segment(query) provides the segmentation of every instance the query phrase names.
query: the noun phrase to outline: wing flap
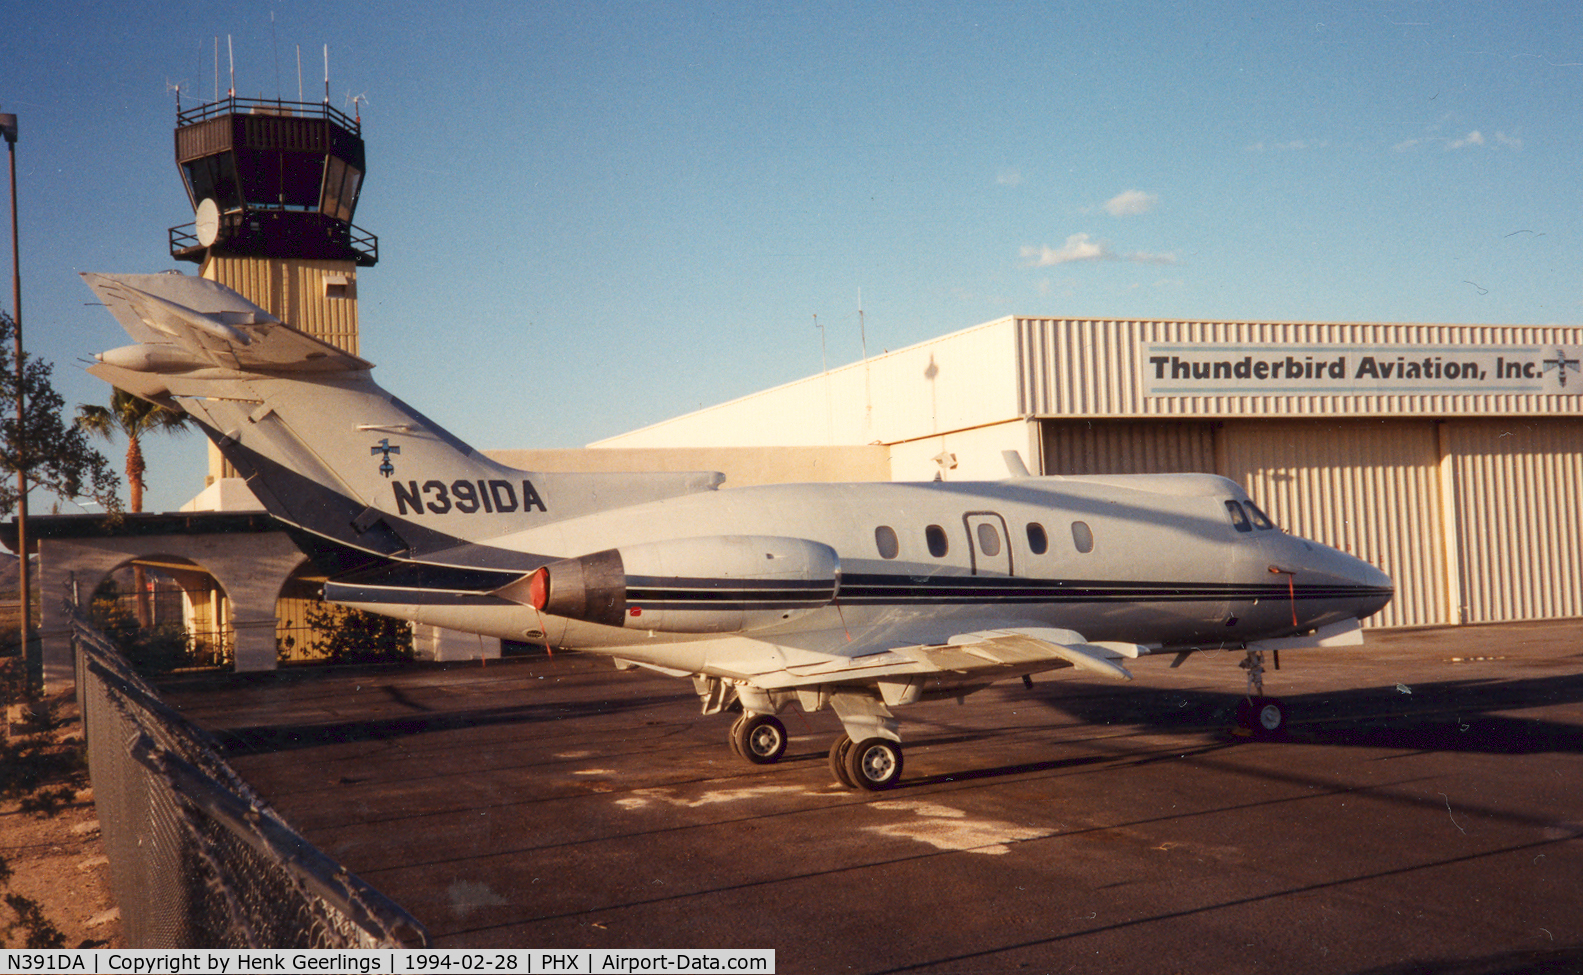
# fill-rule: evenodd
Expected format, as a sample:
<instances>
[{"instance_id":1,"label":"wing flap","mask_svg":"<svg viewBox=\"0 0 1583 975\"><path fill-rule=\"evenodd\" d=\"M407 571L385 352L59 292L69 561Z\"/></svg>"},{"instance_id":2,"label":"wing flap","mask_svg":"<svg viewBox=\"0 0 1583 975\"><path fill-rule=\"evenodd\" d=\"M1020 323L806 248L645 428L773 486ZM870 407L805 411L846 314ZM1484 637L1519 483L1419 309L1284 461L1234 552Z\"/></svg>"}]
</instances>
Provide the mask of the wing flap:
<instances>
[{"instance_id":1,"label":"wing flap","mask_svg":"<svg viewBox=\"0 0 1583 975\"><path fill-rule=\"evenodd\" d=\"M1075 631L1054 628L1020 627L969 632L952 636L944 643L864 647L868 652L852 655L816 650L809 647L776 647L777 652L766 654L767 643L747 637L713 644L708 658L712 670L744 678L763 688L787 688L842 684L867 684L882 680L934 674L964 677L981 675L991 681L1003 677L1073 667L1111 679L1130 680L1133 675L1117 662L1134 646L1091 644Z\"/></svg>"}]
</instances>

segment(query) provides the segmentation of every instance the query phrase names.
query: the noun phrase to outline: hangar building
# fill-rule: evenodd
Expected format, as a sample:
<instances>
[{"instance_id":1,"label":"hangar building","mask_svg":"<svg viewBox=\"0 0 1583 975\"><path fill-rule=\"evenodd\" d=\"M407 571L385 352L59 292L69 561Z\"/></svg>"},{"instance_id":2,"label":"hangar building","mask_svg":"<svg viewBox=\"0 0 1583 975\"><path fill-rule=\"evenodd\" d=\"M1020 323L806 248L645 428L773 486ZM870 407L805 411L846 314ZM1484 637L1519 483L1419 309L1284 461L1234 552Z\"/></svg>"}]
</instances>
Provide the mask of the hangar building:
<instances>
[{"instance_id":1,"label":"hangar building","mask_svg":"<svg viewBox=\"0 0 1583 975\"><path fill-rule=\"evenodd\" d=\"M965 480L1007 477L1006 451L1018 451L1035 473L1066 475L1193 471L1218 473L1241 483L1286 529L1374 561L1396 580L1398 596L1370 625L1400 627L1583 616L1583 531L1577 501L1583 490L1583 327L1225 322L1007 317L599 442L599 448L697 448L882 444L890 450L891 478Z\"/></svg>"}]
</instances>

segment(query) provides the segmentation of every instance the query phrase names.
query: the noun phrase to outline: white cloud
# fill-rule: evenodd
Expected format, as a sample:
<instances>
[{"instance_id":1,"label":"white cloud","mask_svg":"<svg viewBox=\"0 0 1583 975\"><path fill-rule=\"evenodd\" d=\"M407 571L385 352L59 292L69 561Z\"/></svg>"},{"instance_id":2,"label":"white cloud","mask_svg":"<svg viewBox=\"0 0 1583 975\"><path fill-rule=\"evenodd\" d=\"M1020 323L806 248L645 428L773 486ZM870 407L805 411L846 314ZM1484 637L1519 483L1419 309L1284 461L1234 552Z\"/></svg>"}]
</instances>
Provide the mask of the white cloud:
<instances>
[{"instance_id":1,"label":"white cloud","mask_svg":"<svg viewBox=\"0 0 1583 975\"><path fill-rule=\"evenodd\" d=\"M1070 235L1061 247L1054 249L1045 244L1039 247L1025 246L1020 249L1020 255L1026 262L1025 267L1045 267L1076 262L1109 260L1166 265L1173 265L1179 262L1173 253L1158 254L1145 252L1116 253L1105 243L1093 240L1087 232Z\"/></svg>"},{"instance_id":2,"label":"white cloud","mask_svg":"<svg viewBox=\"0 0 1583 975\"><path fill-rule=\"evenodd\" d=\"M996 181L998 185L1014 187L1022 184L1023 178L1022 174L1017 169L1003 168L997 174Z\"/></svg>"},{"instance_id":3,"label":"white cloud","mask_svg":"<svg viewBox=\"0 0 1583 975\"><path fill-rule=\"evenodd\" d=\"M1104 206L1107 212L1116 217L1133 216L1145 213L1152 209L1158 196L1137 190L1128 190L1107 201Z\"/></svg>"},{"instance_id":4,"label":"white cloud","mask_svg":"<svg viewBox=\"0 0 1583 975\"><path fill-rule=\"evenodd\" d=\"M1247 151L1255 152L1278 151L1298 151L1327 148L1329 144L1329 140L1292 140L1287 142L1273 143L1257 142L1248 146Z\"/></svg>"},{"instance_id":5,"label":"white cloud","mask_svg":"<svg viewBox=\"0 0 1583 975\"><path fill-rule=\"evenodd\" d=\"M1059 248L1053 249L1046 245L1038 247L1025 246L1021 248L1021 256L1025 259L1031 259L1030 267L1047 267L1072 262L1110 259L1114 256L1104 244L1093 241L1087 233L1077 233L1068 237L1064 245Z\"/></svg>"},{"instance_id":6,"label":"white cloud","mask_svg":"<svg viewBox=\"0 0 1583 975\"><path fill-rule=\"evenodd\" d=\"M1408 139L1393 145L1392 150L1398 152L1403 152L1428 143L1441 143L1445 151L1457 150L1470 147L1505 148L1519 151L1523 146L1523 140L1497 130L1492 139L1488 138L1479 130L1473 130L1459 138L1450 138L1438 136L1430 136Z\"/></svg>"}]
</instances>

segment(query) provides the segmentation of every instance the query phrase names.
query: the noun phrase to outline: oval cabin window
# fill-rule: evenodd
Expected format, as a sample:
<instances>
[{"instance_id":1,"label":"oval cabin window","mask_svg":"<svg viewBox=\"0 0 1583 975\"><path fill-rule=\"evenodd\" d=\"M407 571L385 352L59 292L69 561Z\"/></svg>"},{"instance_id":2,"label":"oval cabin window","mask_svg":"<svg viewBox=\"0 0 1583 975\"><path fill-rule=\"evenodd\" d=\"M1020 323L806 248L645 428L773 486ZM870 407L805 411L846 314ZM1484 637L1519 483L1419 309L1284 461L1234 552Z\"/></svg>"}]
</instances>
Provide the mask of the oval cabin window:
<instances>
[{"instance_id":1,"label":"oval cabin window","mask_svg":"<svg viewBox=\"0 0 1583 975\"><path fill-rule=\"evenodd\" d=\"M998 530L992 525L988 523L980 523L976 530L979 548L982 554L987 557L994 557L999 555L1001 548L1001 540Z\"/></svg>"},{"instance_id":2,"label":"oval cabin window","mask_svg":"<svg viewBox=\"0 0 1583 975\"><path fill-rule=\"evenodd\" d=\"M1071 526L1072 535L1075 548L1080 553L1086 554L1092 552L1094 545L1094 535L1088 524L1082 521L1074 521Z\"/></svg>"},{"instance_id":3,"label":"oval cabin window","mask_svg":"<svg viewBox=\"0 0 1583 975\"><path fill-rule=\"evenodd\" d=\"M1040 555L1044 554L1048 548L1048 538L1044 527L1038 523L1030 523L1025 527L1030 550L1033 554Z\"/></svg>"},{"instance_id":4,"label":"oval cabin window","mask_svg":"<svg viewBox=\"0 0 1583 975\"><path fill-rule=\"evenodd\" d=\"M937 558L944 558L948 551L948 542L946 534L942 527L938 525L928 525L925 530L926 541L928 549L931 555Z\"/></svg>"},{"instance_id":5,"label":"oval cabin window","mask_svg":"<svg viewBox=\"0 0 1583 975\"><path fill-rule=\"evenodd\" d=\"M895 530L888 526L878 526L875 531L875 538L877 550L881 557L888 560L897 558L899 551L899 541Z\"/></svg>"}]
</instances>

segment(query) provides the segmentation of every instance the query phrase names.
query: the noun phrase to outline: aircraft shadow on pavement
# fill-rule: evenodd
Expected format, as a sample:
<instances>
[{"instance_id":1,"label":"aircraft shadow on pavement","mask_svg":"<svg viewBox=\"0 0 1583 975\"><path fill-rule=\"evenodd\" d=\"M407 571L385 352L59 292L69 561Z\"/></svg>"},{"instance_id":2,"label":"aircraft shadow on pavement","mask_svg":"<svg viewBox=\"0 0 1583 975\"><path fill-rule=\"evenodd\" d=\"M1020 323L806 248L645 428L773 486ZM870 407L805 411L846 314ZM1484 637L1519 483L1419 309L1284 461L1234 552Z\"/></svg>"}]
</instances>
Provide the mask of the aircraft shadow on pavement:
<instances>
[{"instance_id":1,"label":"aircraft shadow on pavement","mask_svg":"<svg viewBox=\"0 0 1583 975\"><path fill-rule=\"evenodd\" d=\"M431 733L497 725L524 725L616 714L676 703L673 695L616 699L535 703L325 722L252 726L210 731L230 755L255 755L340 744L394 739Z\"/></svg>"},{"instance_id":2,"label":"aircraft shadow on pavement","mask_svg":"<svg viewBox=\"0 0 1583 975\"><path fill-rule=\"evenodd\" d=\"M1276 739L1305 744L1520 755L1558 752L1583 753L1583 712L1578 724L1519 714L1527 710L1583 703L1583 675L1559 675L1508 680L1474 678L1284 696L1291 720L1285 733ZM1043 704L1074 719L1096 724L1133 725L1152 731L1198 731L1230 727L1240 694L1127 687L1111 689L1086 689L1077 693L1034 692Z\"/></svg>"}]
</instances>

